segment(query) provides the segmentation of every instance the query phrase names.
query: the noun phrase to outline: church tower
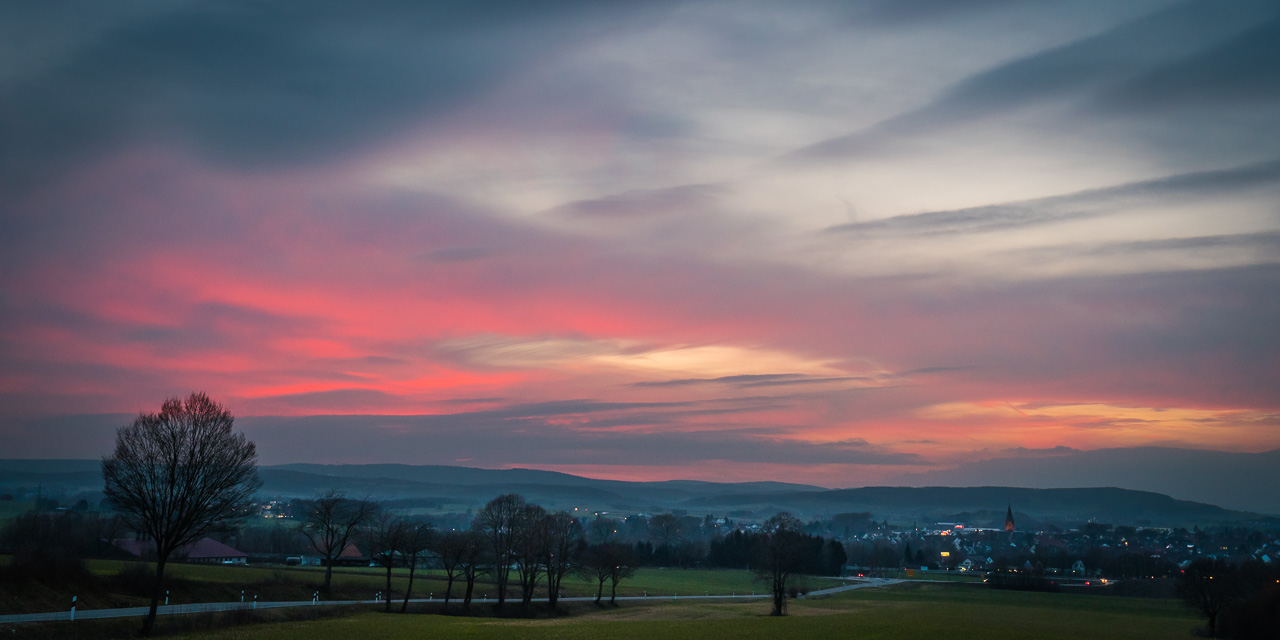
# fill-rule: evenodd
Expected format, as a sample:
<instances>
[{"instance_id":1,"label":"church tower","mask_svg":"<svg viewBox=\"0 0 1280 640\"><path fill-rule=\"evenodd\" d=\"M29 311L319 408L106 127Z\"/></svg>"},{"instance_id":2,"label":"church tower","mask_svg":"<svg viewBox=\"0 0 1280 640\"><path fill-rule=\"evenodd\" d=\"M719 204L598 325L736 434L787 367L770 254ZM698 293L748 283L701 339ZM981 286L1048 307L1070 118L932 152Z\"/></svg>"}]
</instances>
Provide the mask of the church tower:
<instances>
[{"instance_id":1,"label":"church tower","mask_svg":"<svg viewBox=\"0 0 1280 640\"><path fill-rule=\"evenodd\" d=\"M1012 533L1015 529L1014 520L1010 504L1007 511L1005 523L1005 531Z\"/></svg>"}]
</instances>

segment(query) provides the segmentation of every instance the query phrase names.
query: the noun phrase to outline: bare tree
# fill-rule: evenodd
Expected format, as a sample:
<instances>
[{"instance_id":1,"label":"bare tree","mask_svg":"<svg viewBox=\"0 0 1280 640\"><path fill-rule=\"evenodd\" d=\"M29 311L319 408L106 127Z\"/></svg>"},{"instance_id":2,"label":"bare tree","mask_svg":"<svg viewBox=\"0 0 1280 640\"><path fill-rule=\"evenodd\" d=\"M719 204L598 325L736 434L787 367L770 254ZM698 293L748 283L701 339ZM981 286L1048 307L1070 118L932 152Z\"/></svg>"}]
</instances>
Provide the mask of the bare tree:
<instances>
[{"instance_id":1,"label":"bare tree","mask_svg":"<svg viewBox=\"0 0 1280 640\"><path fill-rule=\"evenodd\" d=\"M797 569L801 562L803 535L803 523L789 512L780 512L764 522L761 529L762 540L759 547L760 557L757 563L757 577L769 583L773 600L772 616L786 615L787 581L791 573Z\"/></svg>"},{"instance_id":2,"label":"bare tree","mask_svg":"<svg viewBox=\"0 0 1280 640\"><path fill-rule=\"evenodd\" d=\"M409 569L408 582L400 611L405 614L411 595L417 562L427 555L428 548L432 545L435 534L434 528L430 523L423 521L412 522L406 520L403 538L402 554Z\"/></svg>"},{"instance_id":3,"label":"bare tree","mask_svg":"<svg viewBox=\"0 0 1280 640\"><path fill-rule=\"evenodd\" d=\"M609 575L611 586L611 592L610 605L616 605L616 592L618 584L624 579L633 576L635 571L631 548L627 546L619 545L614 545L619 554L614 557L614 562L610 570Z\"/></svg>"},{"instance_id":4,"label":"bare tree","mask_svg":"<svg viewBox=\"0 0 1280 640\"><path fill-rule=\"evenodd\" d=\"M361 527L368 523L378 510L378 504L366 499L359 500L346 498L342 492L332 489L308 503L300 517L299 531L306 536L317 553L324 556L326 568L322 591L327 596L331 593L332 573L334 562L355 538Z\"/></svg>"},{"instance_id":5,"label":"bare tree","mask_svg":"<svg viewBox=\"0 0 1280 640\"><path fill-rule=\"evenodd\" d=\"M679 519L673 514L667 513L656 515L649 519L650 536L658 546L669 546L681 539L682 529Z\"/></svg>"},{"instance_id":6,"label":"bare tree","mask_svg":"<svg viewBox=\"0 0 1280 640\"><path fill-rule=\"evenodd\" d=\"M443 533L435 538L432 550L435 554L446 576L446 590L444 596L444 606L447 610L455 580L464 572L463 564L467 550L469 532L449 531Z\"/></svg>"},{"instance_id":7,"label":"bare tree","mask_svg":"<svg viewBox=\"0 0 1280 640\"><path fill-rule=\"evenodd\" d=\"M1220 559L1201 558L1192 562L1184 569L1175 586L1177 595L1186 606L1205 616L1207 620L1209 637L1216 637L1219 615L1239 596L1240 586L1236 568Z\"/></svg>"},{"instance_id":8,"label":"bare tree","mask_svg":"<svg viewBox=\"0 0 1280 640\"><path fill-rule=\"evenodd\" d=\"M482 534L473 530L464 533L465 537L460 556L460 566L465 583L464 602L464 611L468 611L473 595L476 582L479 576L486 572L486 566L489 562L487 550L486 540Z\"/></svg>"},{"instance_id":9,"label":"bare tree","mask_svg":"<svg viewBox=\"0 0 1280 640\"><path fill-rule=\"evenodd\" d=\"M497 591L497 606L500 610L505 602L506 591L510 575L510 568L514 555L514 536L520 514L526 505L525 499L517 494L503 494L489 501L478 513L473 523L473 527L488 539Z\"/></svg>"},{"instance_id":10,"label":"bare tree","mask_svg":"<svg viewBox=\"0 0 1280 640\"><path fill-rule=\"evenodd\" d=\"M241 433L232 433L234 419L230 412L203 393L192 393L187 399L171 398L164 402L159 413L141 413L131 425L118 430L113 454L103 458L104 495L134 529L145 533L155 544L157 560L149 611L143 622L142 636L149 636L154 625L166 562L176 552L212 532L225 529L250 512L253 495L262 484L256 473L256 446Z\"/></svg>"},{"instance_id":11,"label":"bare tree","mask_svg":"<svg viewBox=\"0 0 1280 640\"><path fill-rule=\"evenodd\" d=\"M546 525L547 514L544 508L538 505L526 504L519 512L514 524L513 543L513 557L521 590L521 598L524 605L530 604L538 581L541 575L548 542L548 533Z\"/></svg>"},{"instance_id":12,"label":"bare tree","mask_svg":"<svg viewBox=\"0 0 1280 640\"><path fill-rule=\"evenodd\" d=\"M392 583L392 575L394 567L401 562L405 546L409 526L403 517L383 510L375 519L369 531L369 545L373 560L379 565L385 568L385 588L383 595L386 613L391 613Z\"/></svg>"},{"instance_id":13,"label":"bare tree","mask_svg":"<svg viewBox=\"0 0 1280 640\"><path fill-rule=\"evenodd\" d=\"M579 554L583 534L581 524L566 512L555 512L544 517L542 527L545 532L545 539L543 565L547 580L549 607L553 610L557 607L562 579L571 569Z\"/></svg>"},{"instance_id":14,"label":"bare tree","mask_svg":"<svg viewBox=\"0 0 1280 640\"><path fill-rule=\"evenodd\" d=\"M597 583L596 605L600 604L605 583L612 580L611 603L615 602L617 585L623 579L635 573L632 567L634 560L630 545L606 542L588 547L579 555L578 574Z\"/></svg>"},{"instance_id":15,"label":"bare tree","mask_svg":"<svg viewBox=\"0 0 1280 640\"><path fill-rule=\"evenodd\" d=\"M590 542L597 543L604 543L612 541L618 534L618 530L620 522L617 519L602 515L597 515L587 526L587 536Z\"/></svg>"}]
</instances>

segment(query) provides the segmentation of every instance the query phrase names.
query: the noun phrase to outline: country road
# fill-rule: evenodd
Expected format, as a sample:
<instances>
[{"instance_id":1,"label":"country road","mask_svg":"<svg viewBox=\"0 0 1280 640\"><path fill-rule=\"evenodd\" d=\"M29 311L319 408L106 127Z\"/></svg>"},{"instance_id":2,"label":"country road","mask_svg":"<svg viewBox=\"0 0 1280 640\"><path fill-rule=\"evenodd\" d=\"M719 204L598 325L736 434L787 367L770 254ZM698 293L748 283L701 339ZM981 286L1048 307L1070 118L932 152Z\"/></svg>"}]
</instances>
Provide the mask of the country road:
<instances>
[{"instance_id":1,"label":"country road","mask_svg":"<svg viewBox=\"0 0 1280 640\"><path fill-rule=\"evenodd\" d=\"M168 615L307 606L363 605L381 605L383 600L364 600L327 601L235 602L201 603L166 605L158 607L158 615ZM752 594L705 595L660 595L620 596L615 599L622 601L690 600L719 600L760 599L770 597L767 593ZM79 609L74 612L74 620L145 616L149 608L138 607L107 609ZM53 621L68 621L72 619L71 610L64 611L24 614L0 615L0 624ZM896 579L869 578L861 581L809 592L808 597L822 596L862 588L886 586L904 581ZM594 596L559 598L563 602L587 602L595 600ZM440 602L433 598L424 599L410 599L412 603ZM546 602L547 598L536 598L533 602ZM486 597L478 602L489 602Z\"/></svg>"}]
</instances>

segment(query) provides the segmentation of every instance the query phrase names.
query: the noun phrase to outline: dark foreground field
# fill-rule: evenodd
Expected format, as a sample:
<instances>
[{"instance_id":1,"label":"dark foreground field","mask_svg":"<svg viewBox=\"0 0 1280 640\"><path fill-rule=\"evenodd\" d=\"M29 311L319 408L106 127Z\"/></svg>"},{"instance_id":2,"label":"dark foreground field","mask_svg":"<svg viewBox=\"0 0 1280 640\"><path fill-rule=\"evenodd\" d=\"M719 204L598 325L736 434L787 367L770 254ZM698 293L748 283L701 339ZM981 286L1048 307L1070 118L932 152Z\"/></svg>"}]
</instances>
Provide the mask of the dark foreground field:
<instances>
[{"instance_id":1,"label":"dark foreground field","mask_svg":"<svg viewBox=\"0 0 1280 640\"><path fill-rule=\"evenodd\" d=\"M362 638L410 638L433 637L488 639L533 638L568 640L577 638L644 639L694 638L700 640L758 638L886 638L1010 639L1014 638L1071 639L1110 637L1144 639L1190 637L1198 622L1171 601L1080 595L1006 592L966 586L924 585L861 590L827 598L794 601L788 618L770 618L766 602L700 603L693 602L632 605L593 611L585 606L578 615L552 619L516 620L440 616L362 614L332 620L265 625L188 634L180 637L222 640L268 638L311 640Z\"/></svg>"},{"instance_id":2,"label":"dark foreground field","mask_svg":"<svg viewBox=\"0 0 1280 640\"><path fill-rule=\"evenodd\" d=\"M1190 637L1200 621L1171 600L1075 594L996 591L973 585L911 584L841 593L835 596L792 601L789 617L769 618L767 601L662 601L599 607L589 603L574 603L562 609L562 615L533 619L447 616L435 614L436 606L418 605L407 615L374 613L367 610L332 611L330 618L222 626L212 619L203 623L210 628L186 631L170 626L175 638L219 640L282 639L314 640L387 639L433 637L483 639L541 638L565 640L580 638L699 640L758 638L933 638L994 640L1020 638L1079 640L1085 638L1109 637L1145 639ZM73 637L80 628L86 636L107 637L129 629L115 621L108 627L46 626L41 631L22 629L10 637Z\"/></svg>"}]
</instances>

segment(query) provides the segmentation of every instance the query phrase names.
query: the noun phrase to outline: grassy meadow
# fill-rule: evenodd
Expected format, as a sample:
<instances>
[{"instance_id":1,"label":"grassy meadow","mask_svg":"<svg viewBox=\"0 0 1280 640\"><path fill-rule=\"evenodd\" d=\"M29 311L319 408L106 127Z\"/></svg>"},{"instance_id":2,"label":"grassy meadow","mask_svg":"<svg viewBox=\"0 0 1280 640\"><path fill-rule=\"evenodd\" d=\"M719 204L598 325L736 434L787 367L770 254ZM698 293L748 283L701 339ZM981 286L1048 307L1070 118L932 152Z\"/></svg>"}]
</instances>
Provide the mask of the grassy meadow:
<instances>
[{"instance_id":1,"label":"grassy meadow","mask_svg":"<svg viewBox=\"0 0 1280 640\"><path fill-rule=\"evenodd\" d=\"M262 638L313 640L360 638L387 639L441 637L483 640L520 638L558 640L601 638L619 640L655 638L713 640L857 637L875 639L931 638L998 640L1020 638L1076 640L1094 637L1118 637L1140 639L1190 637L1199 620L1183 611L1174 601L1087 595L1010 592L960 585L906 585L853 591L826 598L793 600L787 618L769 618L767 601L627 603L618 607L576 605L574 615L545 619L468 618L421 613L408 615L365 613L327 620L279 623L191 632L177 637L193 640L251 640Z\"/></svg>"},{"instance_id":2,"label":"grassy meadow","mask_svg":"<svg viewBox=\"0 0 1280 640\"><path fill-rule=\"evenodd\" d=\"M323 581L324 568L247 565L204 565L173 563L166 565L166 581L171 603L217 602L238 601L242 590L249 601L256 595L260 601L310 600ZM139 606L148 602L150 579L155 566L150 563L115 560L86 560L89 578L71 578L64 581L30 581L22 585L0 584L0 613L25 613L63 610L72 595L78 596L81 609ZM669 596L744 594L764 588L746 570L694 570L642 568L619 585L618 596L660 595ZM368 600L385 589L385 569L378 567L337 567L334 571L331 600ZM443 598L446 582L442 572L419 570L414 575L413 598ZM596 595L596 583L571 575L562 583L562 592L567 597ZM402 598L408 583L408 569L393 570L392 597ZM476 585L475 600L497 598L493 583L488 576ZM816 588L833 585L833 581L814 578L796 582ZM453 598L460 598L466 585L459 579L454 583ZM518 597L518 586L510 585L508 597ZM546 597L545 583L538 587L536 597ZM9 558L0 555L0 564L7 564ZM609 584L605 585L604 598L609 597Z\"/></svg>"},{"instance_id":3,"label":"grassy meadow","mask_svg":"<svg viewBox=\"0 0 1280 640\"><path fill-rule=\"evenodd\" d=\"M534 605L535 618L493 618L491 584L477 586L477 602L487 593L491 602L474 607L481 617L442 615L439 603L414 604L409 615L373 613L370 606L341 607L318 615L333 616L320 620L289 620L310 608L277 610L253 618L277 621L238 625L171 618L162 627L189 639L242 640L273 638L306 640L440 637L482 639L669 638L725 639L845 637L856 633L859 638L1057 638L1077 640L1092 637L1157 638L1188 637L1201 622L1173 600L1123 597L1088 593L1040 593L992 590L979 585L960 583L910 583L790 601L790 616L771 619L768 600L702 601L683 598L654 601L623 601L617 606L565 602L559 615L550 615L543 605ZM171 598L174 603L237 600L241 588L266 600L306 600L322 580L322 569L311 567L213 566L170 564ZM762 589L745 570L642 569L620 586L619 595L688 595L744 593ZM338 568L334 575L335 599L367 599L384 587L380 568ZM16 637L61 637L62 632L85 631L84 637L123 638L134 632L130 622L123 620L82 623L55 623ZM107 586L141 581L151 567L143 563L97 560L87 563L96 580ZM110 595L92 603L81 597L83 609L143 604L145 589L124 593L109 588ZM441 594L444 585L437 572L418 572L413 595ZM594 596L594 584L576 578L565 581L566 596ZM835 584L832 580L800 577L795 584L818 588ZM394 590L398 596L406 583L405 571L396 570ZM27 611L65 608L29 603ZM49 603L61 603L66 594L58 593Z\"/></svg>"}]
</instances>

